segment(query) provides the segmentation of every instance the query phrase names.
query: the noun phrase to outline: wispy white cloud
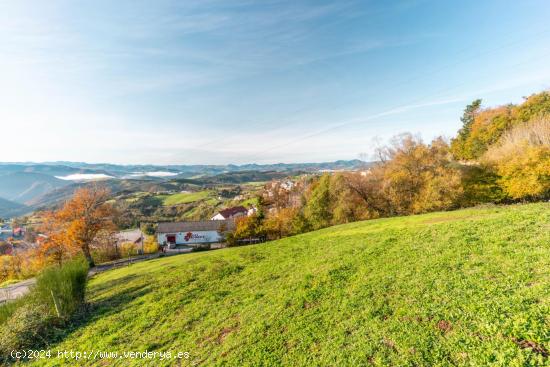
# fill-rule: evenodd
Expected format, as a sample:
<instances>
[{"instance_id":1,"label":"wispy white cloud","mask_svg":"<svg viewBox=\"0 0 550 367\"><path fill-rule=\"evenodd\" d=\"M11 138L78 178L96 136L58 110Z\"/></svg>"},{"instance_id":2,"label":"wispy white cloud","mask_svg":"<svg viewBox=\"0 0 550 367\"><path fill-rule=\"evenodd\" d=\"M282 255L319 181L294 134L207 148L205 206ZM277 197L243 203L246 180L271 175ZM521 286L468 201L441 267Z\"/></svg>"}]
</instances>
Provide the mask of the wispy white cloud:
<instances>
[{"instance_id":1,"label":"wispy white cloud","mask_svg":"<svg viewBox=\"0 0 550 367\"><path fill-rule=\"evenodd\" d=\"M74 5L67 10L60 6L53 6L40 17L25 16L31 4L23 4L13 9L5 5L4 16L0 15L0 28L5 36L0 36L0 44L12 63L33 65L58 76L71 72L84 74L88 73L92 83L102 83L107 91L118 90L117 94L150 91L163 91L175 87L192 88L260 74L284 70L340 56L366 52L386 45L380 40L334 40L333 44L313 48L310 42L334 20L328 20L322 29L311 23L328 17L353 16L352 1L321 4L308 4L297 2L268 2L251 6L249 2L228 3L213 1L171 4L166 7L149 6L146 13L132 2L112 2L103 12L92 14L90 19L81 17L63 22L75 11ZM140 75L127 74L126 69L144 69ZM186 71L174 71L172 65L176 65ZM108 43L101 37L107 33L109 37ZM39 9L47 9L45 5L34 5ZM149 70L148 64L156 64L156 68Z\"/></svg>"},{"instance_id":2,"label":"wispy white cloud","mask_svg":"<svg viewBox=\"0 0 550 367\"><path fill-rule=\"evenodd\" d=\"M22 1L0 2L0 116L3 134L18 136L23 132L26 138L3 143L0 147L0 159L18 160L42 158L143 163L198 163L243 162L256 159L268 161L317 159L359 150L365 136L419 126L429 133L439 123L453 127L452 118L457 121L464 102L476 97L545 84L550 76L542 61L508 73L489 69L504 63L495 59L493 64L463 55L457 60L447 30L411 26L416 20L407 15L424 1L406 1L377 3L348 0L335 2L219 0L162 1L157 2L103 1L80 3L58 1L38 2ZM415 116L454 108L453 114L427 118L428 122L415 120ZM451 69L440 62L445 56L454 63ZM406 81L392 89L387 86L396 79ZM526 48L512 56L527 55L533 50ZM448 88L444 93L432 93L435 89ZM468 58L468 69L460 62ZM545 41L535 38L532 45Z\"/></svg>"}]
</instances>

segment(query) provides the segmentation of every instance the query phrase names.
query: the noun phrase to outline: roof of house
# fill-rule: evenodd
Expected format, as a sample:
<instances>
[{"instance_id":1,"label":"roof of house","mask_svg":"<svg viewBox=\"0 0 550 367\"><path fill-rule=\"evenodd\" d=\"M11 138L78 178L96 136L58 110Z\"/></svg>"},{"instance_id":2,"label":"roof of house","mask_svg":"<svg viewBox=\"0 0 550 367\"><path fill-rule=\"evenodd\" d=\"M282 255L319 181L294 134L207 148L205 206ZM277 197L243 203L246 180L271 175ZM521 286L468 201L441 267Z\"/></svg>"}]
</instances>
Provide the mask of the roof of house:
<instances>
[{"instance_id":1,"label":"roof of house","mask_svg":"<svg viewBox=\"0 0 550 367\"><path fill-rule=\"evenodd\" d=\"M242 206L237 206L235 207L227 208L218 212L225 218L229 218L239 213L247 214L248 210Z\"/></svg>"},{"instance_id":2,"label":"roof of house","mask_svg":"<svg viewBox=\"0 0 550 367\"><path fill-rule=\"evenodd\" d=\"M117 235L115 235L118 241L119 242L126 243L128 242L135 243L141 240L143 236L143 232L139 229L134 229L132 230L122 231L115 234Z\"/></svg>"},{"instance_id":3,"label":"roof of house","mask_svg":"<svg viewBox=\"0 0 550 367\"><path fill-rule=\"evenodd\" d=\"M217 231L221 229L225 225L225 230L232 230L235 228L235 224L233 220L226 220L214 221L208 220L210 221L199 221L177 222L169 222L159 223L157 229L157 233L173 233L177 232L200 231L210 231L214 230Z\"/></svg>"}]
</instances>

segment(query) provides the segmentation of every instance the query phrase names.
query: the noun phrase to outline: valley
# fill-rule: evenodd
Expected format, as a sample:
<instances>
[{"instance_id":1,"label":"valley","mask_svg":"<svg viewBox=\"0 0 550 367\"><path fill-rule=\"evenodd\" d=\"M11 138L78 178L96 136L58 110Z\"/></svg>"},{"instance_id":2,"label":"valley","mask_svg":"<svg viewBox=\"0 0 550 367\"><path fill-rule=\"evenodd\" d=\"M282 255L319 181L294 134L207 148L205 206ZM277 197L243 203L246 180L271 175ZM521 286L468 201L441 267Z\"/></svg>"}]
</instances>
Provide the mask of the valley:
<instances>
[{"instance_id":1,"label":"valley","mask_svg":"<svg viewBox=\"0 0 550 367\"><path fill-rule=\"evenodd\" d=\"M157 197L163 201L162 206L173 206L201 201L209 196L203 190L233 190L237 187L247 192L246 199L250 199L258 183L323 170L352 170L361 168L369 164L358 160L321 163L260 165L244 165L210 166L206 165L188 166L142 166L61 162L42 164L4 163L0 164L0 218L7 218L31 214L35 211L54 207L71 197L78 188L99 184L108 188L115 199L122 198L128 203L137 202L144 198ZM227 197L213 195L209 203L213 205L217 198L222 198L220 202L226 201ZM186 195L180 191L187 191L196 195ZM181 197L169 196L179 192Z\"/></svg>"}]
</instances>

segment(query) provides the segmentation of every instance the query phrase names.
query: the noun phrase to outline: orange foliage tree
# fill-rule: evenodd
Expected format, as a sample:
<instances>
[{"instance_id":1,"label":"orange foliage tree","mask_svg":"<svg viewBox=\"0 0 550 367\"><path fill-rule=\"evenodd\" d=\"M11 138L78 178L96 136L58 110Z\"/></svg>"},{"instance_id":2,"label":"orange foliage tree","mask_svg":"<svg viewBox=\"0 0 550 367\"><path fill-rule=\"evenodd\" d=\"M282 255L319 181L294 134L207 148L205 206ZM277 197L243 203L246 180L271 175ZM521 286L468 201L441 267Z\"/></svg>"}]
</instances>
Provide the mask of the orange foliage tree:
<instances>
[{"instance_id":1,"label":"orange foliage tree","mask_svg":"<svg viewBox=\"0 0 550 367\"><path fill-rule=\"evenodd\" d=\"M457 205L458 200L462 194L461 177L460 171L453 166L448 144L441 138L434 139L430 144L424 144L421 139L408 134L395 137L390 146L379 149L380 162L371 167L365 174L349 174L345 176L348 185L351 191L357 194L366 204L368 211L367 217L378 217L415 214L436 210L442 210L449 209Z\"/></svg>"},{"instance_id":2,"label":"orange foliage tree","mask_svg":"<svg viewBox=\"0 0 550 367\"><path fill-rule=\"evenodd\" d=\"M43 241L41 241L41 245L38 249L39 261L46 262L50 261L60 265L67 259L75 255L79 249L74 244L67 240L65 229L56 211L45 212L42 218L42 222L41 231L47 234Z\"/></svg>"},{"instance_id":3,"label":"orange foliage tree","mask_svg":"<svg viewBox=\"0 0 550 367\"><path fill-rule=\"evenodd\" d=\"M268 215L263 225L265 231L269 239L279 239L294 234L293 223L294 218L297 214L298 208L288 207L279 209L274 213Z\"/></svg>"},{"instance_id":4,"label":"orange foliage tree","mask_svg":"<svg viewBox=\"0 0 550 367\"><path fill-rule=\"evenodd\" d=\"M97 186L93 186L77 190L72 199L66 202L59 210L47 213L44 222L44 230L48 236L43 247L48 256L58 262L80 250L91 267L95 266L91 253L90 248L99 233L114 228L113 219L115 213L113 208L107 201L109 197L109 190Z\"/></svg>"},{"instance_id":5,"label":"orange foliage tree","mask_svg":"<svg viewBox=\"0 0 550 367\"><path fill-rule=\"evenodd\" d=\"M507 105L494 108L482 109L479 100L474 101L473 103L467 106L462 119L463 127L459 132L458 136L453 139L451 149L455 158L462 160L476 160L480 159L490 146L496 143L506 132L515 127L523 124L542 114L546 114L550 113L550 91L544 91L530 96L523 103L516 105Z\"/></svg>"}]
</instances>

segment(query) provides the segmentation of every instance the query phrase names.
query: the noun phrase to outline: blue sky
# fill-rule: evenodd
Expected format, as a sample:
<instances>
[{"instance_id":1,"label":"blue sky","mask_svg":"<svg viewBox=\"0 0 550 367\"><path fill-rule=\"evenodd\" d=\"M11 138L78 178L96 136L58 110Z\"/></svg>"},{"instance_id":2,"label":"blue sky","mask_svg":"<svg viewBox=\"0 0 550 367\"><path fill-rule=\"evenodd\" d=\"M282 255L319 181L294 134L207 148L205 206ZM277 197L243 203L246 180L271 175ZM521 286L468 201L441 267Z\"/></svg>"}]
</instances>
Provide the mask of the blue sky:
<instances>
[{"instance_id":1,"label":"blue sky","mask_svg":"<svg viewBox=\"0 0 550 367\"><path fill-rule=\"evenodd\" d=\"M459 119L465 104L478 97L488 106L521 101L523 96L550 88L550 1L330 1L227 1L205 0L169 1L12 1L0 1L0 161L46 161L61 160L99 162L177 164L200 163L300 162L358 158L360 154L371 154L375 143L406 131L417 133L427 140L438 135L452 136L460 126Z\"/></svg>"}]
</instances>

